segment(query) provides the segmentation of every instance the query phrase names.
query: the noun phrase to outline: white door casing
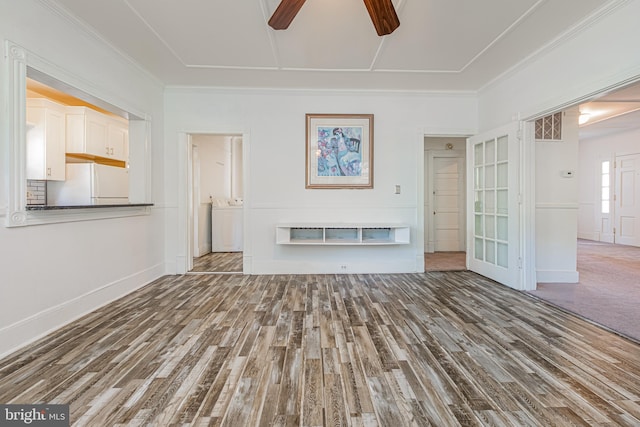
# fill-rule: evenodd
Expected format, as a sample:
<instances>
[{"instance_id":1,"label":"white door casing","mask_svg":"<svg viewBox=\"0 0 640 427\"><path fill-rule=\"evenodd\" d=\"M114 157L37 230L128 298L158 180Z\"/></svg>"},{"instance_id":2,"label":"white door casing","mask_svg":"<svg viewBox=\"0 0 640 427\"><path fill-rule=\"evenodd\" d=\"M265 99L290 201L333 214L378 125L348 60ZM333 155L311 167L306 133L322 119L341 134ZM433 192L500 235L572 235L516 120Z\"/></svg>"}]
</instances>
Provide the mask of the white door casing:
<instances>
[{"instance_id":1,"label":"white door casing","mask_svg":"<svg viewBox=\"0 0 640 427\"><path fill-rule=\"evenodd\" d=\"M199 218L200 196L200 162L198 146L192 143L191 145L192 153L192 195L191 199L193 216L191 227L192 225L193 257L198 257L204 255L200 253L200 246L199 237L200 233L199 226L200 222ZM191 267L193 267L193 263L191 263Z\"/></svg>"},{"instance_id":2,"label":"white door casing","mask_svg":"<svg viewBox=\"0 0 640 427\"><path fill-rule=\"evenodd\" d=\"M518 123L514 123L467 139L467 264L469 269L498 282L516 289L521 289L520 258L520 204L519 200L520 188L520 141L518 137Z\"/></svg>"},{"instance_id":3,"label":"white door casing","mask_svg":"<svg viewBox=\"0 0 640 427\"><path fill-rule=\"evenodd\" d=\"M191 144L193 134L237 134L242 135L242 157L243 161L242 174L244 207L243 212L243 230L247 230L246 223L251 198L250 179L250 168L246 167L250 158L250 132L231 129L213 129L209 130L200 130L196 133L178 132L178 161L179 165L178 180L178 205L177 209L178 227L177 233L178 245L175 266L175 274L185 274L193 269L193 255L194 251L193 240L193 178L192 173L193 164ZM250 239L246 239L249 233L243 232L243 274L251 274L252 270L252 245Z\"/></svg>"},{"instance_id":4,"label":"white door casing","mask_svg":"<svg viewBox=\"0 0 640 427\"><path fill-rule=\"evenodd\" d=\"M640 199L640 154L631 154L627 155L616 156L615 167L615 198L614 207L615 229L615 243L627 245L640 246Z\"/></svg>"}]
</instances>

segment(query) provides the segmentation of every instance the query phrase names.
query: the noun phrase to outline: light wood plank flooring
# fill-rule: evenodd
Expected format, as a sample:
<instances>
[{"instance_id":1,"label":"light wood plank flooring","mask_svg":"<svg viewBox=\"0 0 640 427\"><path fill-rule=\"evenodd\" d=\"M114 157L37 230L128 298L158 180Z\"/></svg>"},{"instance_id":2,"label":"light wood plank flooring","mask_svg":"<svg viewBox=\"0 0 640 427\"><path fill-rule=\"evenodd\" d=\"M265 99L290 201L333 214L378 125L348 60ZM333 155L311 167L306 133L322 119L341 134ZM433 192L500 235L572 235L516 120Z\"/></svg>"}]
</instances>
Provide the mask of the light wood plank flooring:
<instances>
[{"instance_id":1,"label":"light wood plank flooring","mask_svg":"<svg viewBox=\"0 0 640 427\"><path fill-rule=\"evenodd\" d=\"M242 273L243 269L243 252L212 252L194 259L193 269L190 271L195 273L220 272L237 272Z\"/></svg>"},{"instance_id":2,"label":"light wood plank flooring","mask_svg":"<svg viewBox=\"0 0 640 427\"><path fill-rule=\"evenodd\" d=\"M278 276L192 275L165 277L95 312L0 361L0 403L69 403L73 425L102 426L130 425L329 426L555 426L582 425L636 426L640 425L640 346L533 298L468 272L380 275L282 275Z\"/></svg>"},{"instance_id":3,"label":"light wood plank flooring","mask_svg":"<svg viewBox=\"0 0 640 427\"><path fill-rule=\"evenodd\" d=\"M466 252L433 252L433 253L424 253L425 267L425 272L444 271L462 271L466 270Z\"/></svg>"}]
</instances>

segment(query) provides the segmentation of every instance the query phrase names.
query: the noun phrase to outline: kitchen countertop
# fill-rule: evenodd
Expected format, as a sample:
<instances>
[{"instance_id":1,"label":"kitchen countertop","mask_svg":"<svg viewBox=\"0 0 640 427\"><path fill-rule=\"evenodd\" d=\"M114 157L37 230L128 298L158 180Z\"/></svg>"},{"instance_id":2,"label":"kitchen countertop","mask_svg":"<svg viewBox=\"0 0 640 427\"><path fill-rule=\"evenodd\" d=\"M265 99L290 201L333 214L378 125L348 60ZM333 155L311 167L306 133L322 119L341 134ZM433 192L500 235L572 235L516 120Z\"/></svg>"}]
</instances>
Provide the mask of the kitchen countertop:
<instances>
[{"instance_id":1,"label":"kitchen countertop","mask_svg":"<svg viewBox=\"0 0 640 427\"><path fill-rule=\"evenodd\" d=\"M26 206L26 210L31 211L59 210L78 209L91 209L100 208L141 207L153 206L153 203L132 203L130 204L112 204L90 205L76 205L64 206L42 205L30 205Z\"/></svg>"}]
</instances>

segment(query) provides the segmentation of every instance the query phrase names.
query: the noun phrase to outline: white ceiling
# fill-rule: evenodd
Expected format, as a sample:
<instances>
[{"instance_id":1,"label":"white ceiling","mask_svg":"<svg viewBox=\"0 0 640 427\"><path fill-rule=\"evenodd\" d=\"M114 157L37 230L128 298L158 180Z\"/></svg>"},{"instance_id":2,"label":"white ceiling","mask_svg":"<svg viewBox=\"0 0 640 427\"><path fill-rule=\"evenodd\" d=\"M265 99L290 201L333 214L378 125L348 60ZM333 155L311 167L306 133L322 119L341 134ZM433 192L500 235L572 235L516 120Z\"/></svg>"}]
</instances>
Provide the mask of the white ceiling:
<instances>
[{"instance_id":1,"label":"white ceiling","mask_svg":"<svg viewBox=\"0 0 640 427\"><path fill-rule=\"evenodd\" d=\"M76 0L42 0L78 20L121 52L132 58L166 85L244 87L418 90L478 90L506 71L560 39L570 35L572 29L585 23L622 0L393 0L401 25L393 34L383 37L377 36L362 0L307 0L289 28L277 32L266 24L280 0L116 0L98 1Z\"/></svg>"},{"instance_id":2,"label":"white ceiling","mask_svg":"<svg viewBox=\"0 0 640 427\"><path fill-rule=\"evenodd\" d=\"M169 86L200 86L223 87L453 91L477 91L520 63L533 58L558 41L571 36L576 28L587 25L623 0L393 0L401 25L392 35L378 37L362 0L307 0L288 29L275 31L266 23L281 0L41 0L77 21ZM580 128L580 139L601 136L640 125L640 85L581 104L580 111L592 113L591 120Z\"/></svg>"}]
</instances>

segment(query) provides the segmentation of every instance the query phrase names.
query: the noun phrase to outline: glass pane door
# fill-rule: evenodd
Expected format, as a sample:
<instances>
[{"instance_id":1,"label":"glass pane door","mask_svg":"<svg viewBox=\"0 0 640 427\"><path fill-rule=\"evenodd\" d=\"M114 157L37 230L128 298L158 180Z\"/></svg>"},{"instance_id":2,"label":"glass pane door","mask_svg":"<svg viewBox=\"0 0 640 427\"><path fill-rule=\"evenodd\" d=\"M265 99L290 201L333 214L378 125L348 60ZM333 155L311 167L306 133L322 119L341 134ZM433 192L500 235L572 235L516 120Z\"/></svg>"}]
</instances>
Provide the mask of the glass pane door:
<instances>
[{"instance_id":1,"label":"glass pane door","mask_svg":"<svg viewBox=\"0 0 640 427\"><path fill-rule=\"evenodd\" d=\"M518 272L517 261L519 240L517 231L519 210L517 202L518 184L518 141L512 128L469 138L472 170L469 175L473 177L472 187L473 207L470 212L473 217L469 219L472 241L469 247L471 251L469 265L472 270L513 287L517 282Z\"/></svg>"},{"instance_id":2,"label":"glass pane door","mask_svg":"<svg viewBox=\"0 0 640 427\"><path fill-rule=\"evenodd\" d=\"M508 264L508 183L508 139L505 135L498 138L481 141L475 144L474 149L476 156L474 164L474 175L476 179L474 183L474 189L476 196L476 204L474 212L474 236L475 242L474 247L478 249L474 255L476 259L507 268Z\"/></svg>"}]
</instances>

